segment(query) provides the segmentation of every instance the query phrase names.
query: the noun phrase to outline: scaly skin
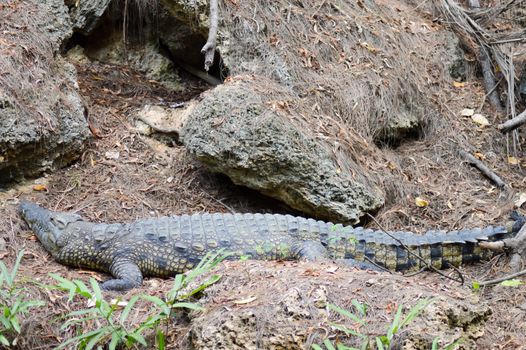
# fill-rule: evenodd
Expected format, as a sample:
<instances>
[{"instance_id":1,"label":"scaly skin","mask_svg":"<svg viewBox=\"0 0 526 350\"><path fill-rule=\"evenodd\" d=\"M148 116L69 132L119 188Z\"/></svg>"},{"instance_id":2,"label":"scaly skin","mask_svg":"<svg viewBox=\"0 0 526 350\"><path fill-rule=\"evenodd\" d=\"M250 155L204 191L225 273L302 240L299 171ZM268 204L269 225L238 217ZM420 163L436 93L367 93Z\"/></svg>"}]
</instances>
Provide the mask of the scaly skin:
<instances>
[{"instance_id":1,"label":"scaly skin","mask_svg":"<svg viewBox=\"0 0 526 350\"><path fill-rule=\"evenodd\" d=\"M208 252L222 248L234 258L245 256L255 259L271 260L320 259L344 259L351 264L368 267L375 267L369 261L391 270L412 271L426 267L425 263L410 255L402 245L381 231L346 226L287 215L271 214L197 214L138 220L128 224L115 224L93 223L85 221L78 215L51 211L24 200L20 205L20 211L22 216L47 250L60 263L71 266L100 270L111 274L116 278L103 283L102 288L110 290L127 290L140 285L145 276L169 277L193 268ZM421 236L406 232L391 233L431 265L441 268L480 260L492 254L477 247L477 241L500 239L509 234L518 231L520 224L450 232L430 231Z\"/></svg>"}]
</instances>

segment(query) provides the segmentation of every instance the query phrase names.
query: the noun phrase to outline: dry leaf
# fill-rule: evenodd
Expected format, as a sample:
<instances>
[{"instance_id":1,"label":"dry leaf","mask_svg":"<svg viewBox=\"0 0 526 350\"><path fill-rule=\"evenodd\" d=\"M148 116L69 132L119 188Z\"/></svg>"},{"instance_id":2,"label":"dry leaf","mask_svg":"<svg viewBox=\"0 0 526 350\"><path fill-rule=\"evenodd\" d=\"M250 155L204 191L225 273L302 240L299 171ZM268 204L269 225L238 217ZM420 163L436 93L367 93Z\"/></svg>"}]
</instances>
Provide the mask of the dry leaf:
<instances>
[{"instance_id":1,"label":"dry leaf","mask_svg":"<svg viewBox=\"0 0 526 350\"><path fill-rule=\"evenodd\" d=\"M391 170L395 170L397 167L395 166L397 165L390 161L385 165Z\"/></svg>"},{"instance_id":2,"label":"dry leaf","mask_svg":"<svg viewBox=\"0 0 526 350\"><path fill-rule=\"evenodd\" d=\"M485 155L479 152L475 152L474 155L477 159L481 160L485 160L486 159Z\"/></svg>"},{"instance_id":3,"label":"dry leaf","mask_svg":"<svg viewBox=\"0 0 526 350\"><path fill-rule=\"evenodd\" d=\"M239 305L243 304L247 304L252 302L258 298L255 296L251 296L247 298L234 301L233 301L234 303Z\"/></svg>"},{"instance_id":4,"label":"dry leaf","mask_svg":"<svg viewBox=\"0 0 526 350\"><path fill-rule=\"evenodd\" d=\"M522 192L520 194L519 192L519 197L514 203L514 204L516 208L520 208L526 201L526 193Z\"/></svg>"},{"instance_id":5,"label":"dry leaf","mask_svg":"<svg viewBox=\"0 0 526 350\"><path fill-rule=\"evenodd\" d=\"M508 159L508 163L514 165L518 165L519 163L519 159L515 158L517 157L509 156Z\"/></svg>"},{"instance_id":6,"label":"dry leaf","mask_svg":"<svg viewBox=\"0 0 526 350\"><path fill-rule=\"evenodd\" d=\"M466 108L464 109L460 112L460 114L461 116L466 117L470 117L474 115L474 110L472 109Z\"/></svg>"},{"instance_id":7,"label":"dry leaf","mask_svg":"<svg viewBox=\"0 0 526 350\"><path fill-rule=\"evenodd\" d=\"M481 126L486 126L490 125L490 124L486 117L481 114L475 114L471 116L471 119L477 124Z\"/></svg>"},{"instance_id":8,"label":"dry leaf","mask_svg":"<svg viewBox=\"0 0 526 350\"><path fill-rule=\"evenodd\" d=\"M320 272L316 270L311 269L309 268L304 271L302 275L305 276L309 276L316 277L320 276Z\"/></svg>"},{"instance_id":9,"label":"dry leaf","mask_svg":"<svg viewBox=\"0 0 526 350\"><path fill-rule=\"evenodd\" d=\"M46 186L47 185L40 184L36 184L38 185L34 185L33 188L34 191L46 191L48 190Z\"/></svg>"},{"instance_id":10,"label":"dry leaf","mask_svg":"<svg viewBox=\"0 0 526 350\"><path fill-rule=\"evenodd\" d=\"M461 88L465 87L466 83L464 82L460 82L454 81L453 84L453 86L457 88Z\"/></svg>"},{"instance_id":11,"label":"dry leaf","mask_svg":"<svg viewBox=\"0 0 526 350\"><path fill-rule=\"evenodd\" d=\"M415 204L419 207L427 207L429 205L429 201L420 197L416 197L415 200Z\"/></svg>"},{"instance_id":12,"label":"dry leaf","mask_svg":"<svg viewBox=\"0 0 526 350\"><path fill-rule=\"evenodd\" d=\"M96 306L97 299L96 298L96 297L92 297L94 298L91 298L87 301L86 306L86 307L91 308Z\"/></svg>"},{"instance_id":13,"label":"dry leaf","mask_svg":"<svg viewBox=\"0 0 526 350\"><path fill-rule=\"evenodd\" d=\"M339 267L335 265L336 266L333 266L329 268L326 269L326 272L333 274L337 272L336 271L340 268Z\"/></svg>"},{"instance_id":14,"label":"dry leaf","mask_svg":"<svg viewBox=\"0 0 526 350\"><path fill-rule=\"evenodd\" d=\"M118 299L111 299L110 304L111 306L115 306L123 308L124 307L128 304L128 302L124 300Z\"/></svg>"}]
</instances>

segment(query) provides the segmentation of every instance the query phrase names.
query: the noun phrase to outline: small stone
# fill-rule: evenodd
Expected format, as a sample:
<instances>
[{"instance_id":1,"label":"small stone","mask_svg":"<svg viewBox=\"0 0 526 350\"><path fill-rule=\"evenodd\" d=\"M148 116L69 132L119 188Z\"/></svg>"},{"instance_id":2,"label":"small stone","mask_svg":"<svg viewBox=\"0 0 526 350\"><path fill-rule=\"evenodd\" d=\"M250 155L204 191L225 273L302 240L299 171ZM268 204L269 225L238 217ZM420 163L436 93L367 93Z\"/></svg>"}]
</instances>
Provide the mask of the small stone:
<instances>
[{"instance_id":1,"label":"small stone","mask_svg":"<svg viewBox=\"0 0 526 350\"><path fill-rule=\"evenodd\" d=\"M117 151L108 151L104 153L106 154L105 155L106 159L113 160L118 160L120 156L120 153Z\"/></svg>"}]
</instances>

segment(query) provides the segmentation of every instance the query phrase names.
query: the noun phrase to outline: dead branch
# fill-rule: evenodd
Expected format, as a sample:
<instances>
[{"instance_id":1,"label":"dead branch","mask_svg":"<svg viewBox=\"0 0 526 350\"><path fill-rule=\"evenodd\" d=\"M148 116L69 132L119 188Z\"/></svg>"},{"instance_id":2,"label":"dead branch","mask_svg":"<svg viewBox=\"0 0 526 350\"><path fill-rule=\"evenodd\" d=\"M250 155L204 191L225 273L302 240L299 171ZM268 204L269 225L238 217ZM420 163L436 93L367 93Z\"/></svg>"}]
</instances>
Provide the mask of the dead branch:
<instances>
[{"instance_id":1,"label":"dead branch","mask_svg":"<svg viewBox=\"0 0 526 350\"><path fill-rule=\"evenodd\" d=\"M524 111L515 117L511 119L510 119L503 123L498 125L497 127L502 133L506 133L515 129L526 123L526 110L524 110Z\"/></svg>"},{"instance_id":2,"label":"dead branch","mask_svg":"<svg viewBox=\"0 0 526 350\"><path fill-rule=\"evenodd\" d=\"M469 163L474 166L479 170L480 170L482 174L492 181L500 188L502 188L506 186L505 182L497 175L491 170L483 163L472 155L459 148L459 154Z\"/></svg>"},{"instance_id":3,"label":"dead branch","mask_svg":"<svg viewBox=\"0 0 526 350\"><path fill-rule=\"evenodd\" d=\"M505 111L496 88L497 84L495 77L493 74L493 70L491 62L491 59L487 50L483 45L480 49L479 60L481 67L483 75L483 80L485 88L488 93L488 98L493 107L500 113L504 113Z\"/></svg>"},{"instance_id":4,"label":"dead branch","mask_svg":"<svg viewBox=\"0 0 526 350\"><path fill-rule=\"evenodd\" d=\"M211 65L213 65L216 46L217 33L218 29L218 0L210 0L210 13L209 18L210 24L209 33L207 41L201 50L201 51L205 56L204 69L208 72Z\"/></svg>"},{"instance_id":5,"label":"dead branch","mask_svg":"<svg viewBox=\"0 0 526 350\"><path fill-rule=\"evenodd\" d=\"M522 270L522 271L501 277L501 278L494 279L481 282L477 283L481 286L491 285L495 284L511 279L521 276L526 274L526 270Z\"/></svg>"},{"instance_id":6,"label":"dead branch","mask_svg":"<svg viewBox=\"0 0 526 350\"><path fill-rule=\"evenodd\" d=\"M521 267L522 263L522 259L526 253L526 225L523 224L521 228L515 237L505 239L500 241L494 242L486 242L480 245L483 248L495 251L500 251L508 249L513 253L510 259L510 266L513 271L518 271Z\"/></svg>"}]
</instances>

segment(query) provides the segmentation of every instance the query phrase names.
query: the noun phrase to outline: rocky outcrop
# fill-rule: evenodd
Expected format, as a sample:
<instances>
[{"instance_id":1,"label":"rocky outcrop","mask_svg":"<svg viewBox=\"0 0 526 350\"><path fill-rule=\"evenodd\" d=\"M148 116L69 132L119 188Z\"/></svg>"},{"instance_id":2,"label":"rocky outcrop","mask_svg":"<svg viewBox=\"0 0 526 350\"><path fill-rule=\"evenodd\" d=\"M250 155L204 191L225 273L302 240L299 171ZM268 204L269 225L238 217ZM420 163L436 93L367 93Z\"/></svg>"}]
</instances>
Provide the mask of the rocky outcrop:
<instances>
[{"instance_id":1,"label":"rocky outcrop","mask_svg":"<svg viewBox=\"0 0 526 350\"><path fill-rule=\"evenodd\" d=\"M395 349L431 349L433 340L437 338L440 348L460 340L462 349L477 349L476 340L484 335L484 328L492 310L488 305L474 297L472 291L460 286L451 286L452 290L446 293L438 289L430 276L411 279L401 276L338 268L334 265L297 264L264 262L230 262L215 273L222 275L222 281L207 289L203 303L205 311L194 316L191 320L189 339L192 348L197 350L214 349L310 349L312 344L322 344L327 337L334 345L338 343L360 349L368 341L375 343L374 335L385 335L395 317L397 307L402 306L402 320L418 302L425 299L432 300L412 321L395 332L391 345ZM330 304L350 311L364 322L357 327L358 322L331 310ZM369 339L338 332L335 323L369 336ZM361 313L355 306L357 302L365 306Z\"/></svg>"},{"instance_id":2,"label":"rocky outcrop","mask_svg":"<svg viewBox=\"0 0 526 350\"><path fill-rule=\"evenodd\" d=\"M101 17L108 7L112 0L94 0L86 1L66 0L65 2L70 9L70 14L73 27L74 30L86 35L90 33L98 24Z\"/></svg>"},{"instance_id":3,"label":"rocky outcrop","mask_svg":"<svg viewBox=\"0 0 526 350\"><path fill-rule=\"evenodd\" d=\"M294 124L284 111L280 111L265 102L265 95L254 87L251 81L237 80L209 91L202 101L191 112L182 131L182 139L187 149L211 170L225 174L231 178L234 183L255 189L269 196L282 200L291 207L315 217L336 221L357 222L364 213L378 209L383 203L383 198L373 192L364 185L339 169L323 146L301 129L300 125ZM274 90L270 86L268 91Z\"/></svg>"},{"instance_id":4,"label":"rocky outcrop","mask_svg":"<svg viewBox=\"0 0 526 350\"><path fill-rule=\"evenodd\" d=\"M404 141L412 139L416 139L420 137L423 129L423 126L417 116L404 110L403 112L391 114L385 123L379 123L380 127L373 137L375 144L391 146L397 146Z\"/></svg>"},{"instance_id":5,"label":"rocky outcrop","mask_svg":"<svg viewBox=\"0 0 526 350\"><path fill-rule=\"evenodd\" d=\"M3 71L0 82L4 90L0 93L0 185L27 177L33 177L72 162L81 153L85 141L90 135L84 115L84 106L77 91L76 74L75 68L57 55L62 42L71 35L71 25L65 5L61 0L33 1L21 2L15 9L0 6L0 15L5 21L4 37L5 49L0 51L0 65ZM26 27L24 35L18 30Z\"/></svg>"}]
</instances>

